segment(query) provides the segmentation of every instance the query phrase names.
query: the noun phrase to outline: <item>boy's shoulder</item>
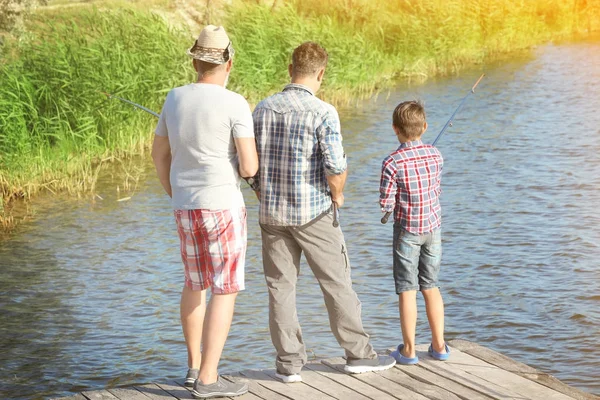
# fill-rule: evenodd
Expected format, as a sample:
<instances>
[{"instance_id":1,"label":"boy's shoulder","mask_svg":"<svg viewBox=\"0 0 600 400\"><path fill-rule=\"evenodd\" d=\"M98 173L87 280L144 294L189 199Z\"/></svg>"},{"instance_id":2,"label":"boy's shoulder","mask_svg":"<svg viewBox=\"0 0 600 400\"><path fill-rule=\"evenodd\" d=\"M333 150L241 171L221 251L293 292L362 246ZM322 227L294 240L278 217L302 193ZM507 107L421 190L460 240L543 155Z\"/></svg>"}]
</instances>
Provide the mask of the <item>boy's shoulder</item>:
<instances>
[{"instance_id":1,"label":"boy's shoulder","mask_svg":"<svg viewBox=\"0 0 600 400\"><path fill-rule=\"evenodd\" d=\"M442 155L440 151L434 145L422 143L423 142L409 146L402 146L398 147L395 151L390 154L391 157L403 158L404 157L411 157L415 155L422 157L441 157Z\"/></svg>"}]
</instances>

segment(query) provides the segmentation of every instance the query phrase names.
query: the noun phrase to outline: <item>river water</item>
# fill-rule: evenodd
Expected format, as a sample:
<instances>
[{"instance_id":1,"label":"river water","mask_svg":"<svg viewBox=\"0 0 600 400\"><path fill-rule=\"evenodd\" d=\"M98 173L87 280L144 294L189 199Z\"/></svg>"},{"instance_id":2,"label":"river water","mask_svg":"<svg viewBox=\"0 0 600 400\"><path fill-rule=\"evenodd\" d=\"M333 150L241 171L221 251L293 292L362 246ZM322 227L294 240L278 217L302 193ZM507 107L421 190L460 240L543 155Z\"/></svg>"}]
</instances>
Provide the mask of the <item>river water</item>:
<instances>
[{"instance_id":1,"label":"river water","mask_svg":"<svg viewBox=\"0 0 600 400\"><path fill-rule=\"evenodd\" d=\"M485 66L486 76L455 122L438 144L445 158L442 201L444 254L441 281L446 307L447 339L460 338L471 340L535 367L581 389L600 394L600 121L600 41L545 46L507 61ZM126 171L139 177L135 190L116 192L123 181L122 166L105 171L97 189L98 197L75 200L57 195L36 201L35 217L0 244L0 398L40 398L63 395L84 390L181 377L186 373L186 357L178 316L182 271L172 213L148 160ZM390 127L392 109L402 100L417 98L425 100L430 127L424 141L431 141L482 71L476 68L457 77L432 79L422 84L406 84L375 99L340 109L350 173L341 219L353 267L353 283L363 303L363 321L377 350L396 346L401 339L391 269L392 224L381 225L377 204L379 167L384 156L398 146ZM245 189L249 214L249 246L247 262L247 290L239 297L234 323L222 358L221 371L274 367L274 354L267 327L267 297L261 265L256 199ZM302 264L297 305L310 358L336 357L343 354L330 332L320 290L306 265ZM430 341L421 300L417 342Z\"/></svg>"}]
</instances>

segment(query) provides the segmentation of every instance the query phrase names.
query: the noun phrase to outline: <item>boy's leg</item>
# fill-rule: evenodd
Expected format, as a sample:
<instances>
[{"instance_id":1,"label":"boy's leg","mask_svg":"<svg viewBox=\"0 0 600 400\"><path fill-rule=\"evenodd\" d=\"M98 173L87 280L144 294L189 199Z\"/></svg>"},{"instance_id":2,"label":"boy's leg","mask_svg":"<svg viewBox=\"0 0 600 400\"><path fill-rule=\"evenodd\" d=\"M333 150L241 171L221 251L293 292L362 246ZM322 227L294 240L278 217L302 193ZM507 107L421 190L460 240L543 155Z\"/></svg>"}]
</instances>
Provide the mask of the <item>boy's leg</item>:
<instances>
[{"instance_id":1,"label":"boy's leg","mask_svg":"<svg viewBox=\"0 0 600 400\"><path fill-rule=\"evenodd\" d=\"M400 319L403 341L404 347L401 354L408 358L414 358L416 355L415 342L417 315L416 290L410 290L399 294L399 307Z\"/></svg>"},{"instance_id":2,"label":"boy's leg","mask_svg":"<svg viewBox=\"0 0 600 400\"><path fill-rule=\"evenodd\" d=\"M422 247L419 264L419 285L424 297L428 320L432 335L432 349L439 353L445 353L444 328L444 306L442 297L439 288L438 279L441 262L442 251L441 240L441 228L427 235L425 242Z\"/></svg>"},{"instance_id":3,"label":"boy's leg","mask_svg":"<svg viewBox=\"0 0 600 400\"><path fill-rule=\"evenodd\" d=\"M399 296L399 306L400 322L402 333L404 347L401 354L408 358L415 358L415 340L417 315L416 292L419 288L418 283L418 267L421 248L421 236L412 234L406 231L397 225L394 225L393 255L394 277L396 292Z\"/></svg>"},{"instance_id":4,"label":"boy's leg","mask_svg":"<svg viewBox=\"0 0 600 400\"><path fill-rule=\"evenodd\" d=\"M286 227L261 224L263 267L269 295L269 326L272 342L277 352L276 367L278 374L291 375L300 373L301 369L306 362L307 358L296 308L296 284L300 265L301 249Z\"/></svg>"},{"instance_id":5,"label":"boy's leg","mask_svg":"<svg viewBox=\"0 0 600 400\"><path fill-rule=\"evenodd\" d=\"M432 341L431 343L433 350L439 353L445 353L444 326L444 306L441 294L438 288L431 289L426 289L422 290L423 295L425 300L427 316L432 336Z\"/></svg>"}]
</instances>

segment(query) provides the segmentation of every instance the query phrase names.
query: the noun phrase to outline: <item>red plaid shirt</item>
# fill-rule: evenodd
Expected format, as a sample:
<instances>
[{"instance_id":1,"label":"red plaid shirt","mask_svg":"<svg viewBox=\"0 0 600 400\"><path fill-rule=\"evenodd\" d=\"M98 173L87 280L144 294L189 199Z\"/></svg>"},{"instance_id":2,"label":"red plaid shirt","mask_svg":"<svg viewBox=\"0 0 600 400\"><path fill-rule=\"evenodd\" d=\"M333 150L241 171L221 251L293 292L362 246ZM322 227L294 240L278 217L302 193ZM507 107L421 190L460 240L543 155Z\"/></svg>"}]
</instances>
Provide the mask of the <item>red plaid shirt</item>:
<instances>
[{"instance_id":1,"label":"red plaid shirt","mask_svg":"<svg viewBox=\"0 0 600 400\"><path fill-rule=\"evenodd\" d=\"M383 160L380 187L380 205L383 212L394 211L394 219L396 223L400 223L403 228L414 234L423 234L431 232L441 226L441 207L439 201L439 196L441 192L441 176L443 164L442 154L434 146L415 141L402 143L399 148Z\"/></svg>"}]
</instances>

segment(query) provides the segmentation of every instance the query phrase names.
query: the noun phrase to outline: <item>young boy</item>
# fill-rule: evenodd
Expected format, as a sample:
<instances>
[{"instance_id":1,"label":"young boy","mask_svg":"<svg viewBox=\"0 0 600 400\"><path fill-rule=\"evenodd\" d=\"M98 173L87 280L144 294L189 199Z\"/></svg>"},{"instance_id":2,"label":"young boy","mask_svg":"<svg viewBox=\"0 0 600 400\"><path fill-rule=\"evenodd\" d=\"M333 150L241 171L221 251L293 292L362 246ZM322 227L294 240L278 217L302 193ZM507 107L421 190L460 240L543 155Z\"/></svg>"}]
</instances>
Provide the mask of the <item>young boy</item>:
<instances>
[{"instance_id":1,"label":"young boy","mask_svg":"<svg viewBox=\"0 0 600 400\"><path fill-rule=\"evenodd\" d=\"M416 291L421 290L425 299L426 311L432 336L429 354L436 360L446 360L449 356L449 349L444 340L444 305L438 286L438 276L441 259L441 209L439 201L441 177L443 162L442 154L432 145L424 144L420 139L427 128L424 106L418 101L407 101L398 105L393 112L393 129L400 143L399 148L384 159L380 186L380 204L382 212L394 212L393 247L393 270L396 292L399 296L399 309L403 343L391 354L399 364L416 364L418 360L415 348L415 335L417 315Z\"/></svg>"}]
</instances>

